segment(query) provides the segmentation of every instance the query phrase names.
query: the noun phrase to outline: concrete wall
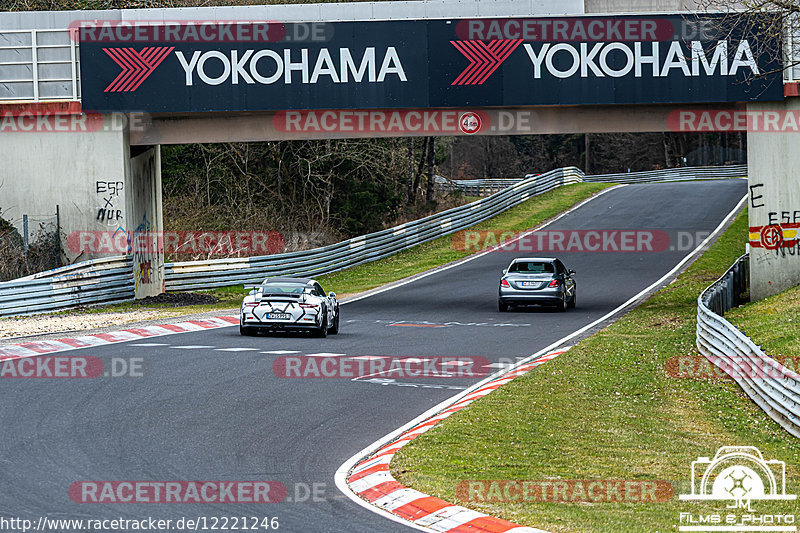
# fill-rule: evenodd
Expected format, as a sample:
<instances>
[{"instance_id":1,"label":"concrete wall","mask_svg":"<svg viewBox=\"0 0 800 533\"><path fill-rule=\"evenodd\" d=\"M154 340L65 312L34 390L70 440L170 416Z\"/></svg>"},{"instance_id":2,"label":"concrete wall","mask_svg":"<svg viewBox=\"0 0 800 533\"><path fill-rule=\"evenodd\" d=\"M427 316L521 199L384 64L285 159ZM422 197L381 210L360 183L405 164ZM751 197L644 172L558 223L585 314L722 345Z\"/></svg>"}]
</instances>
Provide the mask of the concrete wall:
<instances>
[{"instance_id":1,"label":"concrete wall","mask_svg":"<svg viewBox=\"0 0 800 533\"><path fill-rule=\"evenodd\" d=\"M800 245L797 240L786 239L782 242L774 237L782 231L785 237L792 237L792 233L786 233L786 229L798 228L800 219L800 133L765 132L748 132L749 217L751 251L750 272L752 300L759 300L800 283ZM788 98L784 103L748 104L748 111L760 111L771 110L800 112L800 98Z\"/></svg>"},{"instance_id":2,"label":"concrete wall","mask_svg":"<svg viewBox=\"0 0 800 533\"><path fill-rule=\"evenodd\" d=\"M121 116L107 116L107 126L98 131L86 132L76 128L72 131L9 131L7 127L0 135L0 209L4 218L8 219L22 232L23 215L54 218L57 205L60 211L61 233L65 237L62 248L68 262L72 262L119 254L111 249L110 242L102 249L98 249L99 242L89 243L88 238L94 235L80 232L114 232L125 224L125 186L129 157L128 136L124 128L112 126ZM83 251L79 240L84 237Z\"/></svg>"},{"instance_id":3,"label":"concrete wall","mask_svg":"<svg viewBox=\"0 0 800 533\"><path fill-rule=\"evenodd\" d=\"M163 250L151 244L159 241L148 237L148 233L163 234L160 146L134 147L132 154L127 127L123 115L104 115L102 123L94 121L86 132L81 127L65 128L61 131L9 131L7 126L0 135L0 213L23 233L23 215L28 214L32 233L39 221L55 222L56 205L60 213L63 259L67 263L128 254L133 254L137 298L160 294L164 289ZM143 235L148 246L129 241L136 235ZM65 121L68 126L73 119L66 115Z\"/></svg>"}]
</instances>

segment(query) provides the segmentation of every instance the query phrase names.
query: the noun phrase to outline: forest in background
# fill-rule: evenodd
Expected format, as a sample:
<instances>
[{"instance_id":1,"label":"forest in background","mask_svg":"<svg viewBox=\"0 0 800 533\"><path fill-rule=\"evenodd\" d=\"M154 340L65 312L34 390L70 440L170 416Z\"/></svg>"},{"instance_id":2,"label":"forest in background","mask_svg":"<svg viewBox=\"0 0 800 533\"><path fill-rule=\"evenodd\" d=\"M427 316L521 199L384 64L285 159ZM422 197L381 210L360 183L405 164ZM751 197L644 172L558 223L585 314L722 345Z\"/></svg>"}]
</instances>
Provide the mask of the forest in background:
<instances>
[{"instance_id":1,"label":"forest in background","mask_svg":"<svg viewBox=\"0 0 800 533\"><path fill-rule=\"evenodd\" d=\"M283 232L291 249L317 246L395 225L467 201L459 195L437 196L431 177L437 175L450 179L510 178L572 165L595 174L659 169L679 166L716 165L746 162L746 136L738 134L619 133L583 135L494 136L266 142L162 146L165 230L273 230Z\"/></svg>"}]
</instances>

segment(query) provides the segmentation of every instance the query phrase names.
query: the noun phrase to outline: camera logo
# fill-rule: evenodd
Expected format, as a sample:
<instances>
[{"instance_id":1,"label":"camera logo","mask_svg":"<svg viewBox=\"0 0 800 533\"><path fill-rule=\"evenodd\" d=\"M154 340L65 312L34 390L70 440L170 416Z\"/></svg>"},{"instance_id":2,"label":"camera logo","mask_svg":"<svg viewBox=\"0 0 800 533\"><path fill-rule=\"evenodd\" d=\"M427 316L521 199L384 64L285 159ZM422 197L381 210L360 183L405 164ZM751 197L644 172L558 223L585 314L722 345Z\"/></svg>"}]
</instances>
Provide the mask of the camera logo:
<instances>
[{"instance_id":1,"label":"camera logo","mask_svg":"<svg viewBox=\"0 0 800 533\"><path fill-rule=\"evenodd\" d=\"M692 494L679 494L679 500L733 500L736 507L749 507L750 500L794 500L797 496L785 493L785 462L776 460L765 461L761 453L757 448L749 446L722 446L712 460L707 457L700 457L692 463Z\"/></svg>"}]
</instances>

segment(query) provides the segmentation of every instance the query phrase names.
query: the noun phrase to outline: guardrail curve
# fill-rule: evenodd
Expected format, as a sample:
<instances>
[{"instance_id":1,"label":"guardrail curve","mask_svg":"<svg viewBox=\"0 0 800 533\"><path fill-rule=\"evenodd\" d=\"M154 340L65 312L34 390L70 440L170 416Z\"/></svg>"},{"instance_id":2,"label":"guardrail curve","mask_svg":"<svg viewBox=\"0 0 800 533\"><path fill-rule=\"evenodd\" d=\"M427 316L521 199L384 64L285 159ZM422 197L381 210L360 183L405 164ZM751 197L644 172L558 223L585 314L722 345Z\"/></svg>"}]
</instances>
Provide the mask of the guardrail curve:
<instances>
[{"instance_id":1,"label":"guardrail curve","mask_svg":"<svg viewBox=\"0 0 800 533\"><path fill-rule=\"evenodd\" d=\"M718 368L730 376L763 411L792 435L800 438L800 377L770 357L747 336L722 317L725 312L745 301L742 295L747 291L749 276L749 255L745 254L737 260L723 276L702 292L698 298L696 343L699 352Z\"/></svg>"}]
</instances>

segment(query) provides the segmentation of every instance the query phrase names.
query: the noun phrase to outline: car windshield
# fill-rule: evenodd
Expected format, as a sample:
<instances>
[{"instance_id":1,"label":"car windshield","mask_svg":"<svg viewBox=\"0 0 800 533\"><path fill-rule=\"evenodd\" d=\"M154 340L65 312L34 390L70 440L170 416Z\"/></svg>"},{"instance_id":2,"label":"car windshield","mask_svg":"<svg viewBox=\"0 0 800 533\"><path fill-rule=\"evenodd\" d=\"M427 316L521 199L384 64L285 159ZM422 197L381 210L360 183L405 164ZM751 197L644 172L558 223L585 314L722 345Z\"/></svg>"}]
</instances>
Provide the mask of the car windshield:
<instances>
[{"instance_id":1,"label":"car windshield","mask_svg":"<svg viewBox=\"0 0 800 533\"><path fill-rule=\"evenodd\" d=\"M554 273L554 267L552 263L546 262L532 262L522 261L514 263L510 268L508 272L531 273Z\"/></svg>"},{"instance_id":2,"label":"car windshield","mask_svg":"<svg viewBox=\"0 0 800 533\"><path fill-rule=\"evenodd\" d=\"M262 285L262 292L265 294L302 294L306 288L306 285L302 284L273 284L271 283Z\"/></svg>"}]
</instances>

